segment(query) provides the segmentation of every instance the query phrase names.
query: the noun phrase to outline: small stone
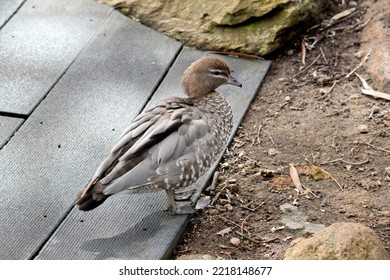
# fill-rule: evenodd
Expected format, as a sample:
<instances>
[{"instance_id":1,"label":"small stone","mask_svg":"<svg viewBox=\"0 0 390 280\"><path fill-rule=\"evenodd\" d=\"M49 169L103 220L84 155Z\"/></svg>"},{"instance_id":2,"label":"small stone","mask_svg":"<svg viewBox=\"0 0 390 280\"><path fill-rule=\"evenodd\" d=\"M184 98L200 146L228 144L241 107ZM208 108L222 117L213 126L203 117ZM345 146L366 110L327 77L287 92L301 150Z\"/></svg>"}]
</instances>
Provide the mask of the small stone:
<instances>
[{"instance_id":1,"label":"small stone","mask_svg":"<svg viewBox=\"0 0 390 280\"><path fill-rule=\"evenodd\" d=\"M226 208L225 208L222 206L218 204L214 206L216 207L215 208L220 212L224 212L227 211Z\"/></svg>"},{"instance_id":2,"label":"small stone","mask_svg":"<svg viewBox=\"0 0 390 280\"><path fill-rule=\"evenodd\" d=\"M228 183L231 184L236 184L237 182L238 181L234 178L230 178L232 179L228 179Z\"/></svg>"},{"instance_id":3,"label":"small stone","mask_svg":"<svg viewBox=\"0 0 390 280\"><path fill-rule=\"evenodd\" d=\"M290 56L292 56L294 54L294 50L292 49L291 49L287 51L287 55Z\"/></svg>"},{"instance_id":4,"label":"small stone","mask_svg":"<svg viewBox=\"0 0 390 280\"><path fill-rule=\"evenodd\" d=\"M267 152L269 156L274 156L281 153L281 152L274 148L269 148Z\"/></svg>"},{"instance_id":5,"label":"small stone","mask_svg":"<svg viewBox=\"0 0 390 280\"><path fill-rule=\"evenodd\" d=\"M285 96L285 101L291 101L291 97L289 96Z\"/></svg>"},{"instance_id":6,"label":"small stone","mask_svg":"<svg viewBox=\"0 0 390 280\"><path fill-rule=\"evenodd\" d=\"M209 215L214 216L219 214L219 211L217 209L213 208L211 209L209 209L208 212Z\"/></svg>"},{"instance_id":7,"label":"small stone","mask_svg":"<svg viewBox=\"0 0 390 280\"><path fill-rule=\"evenodd\" d=\"M256 167L256 163L253 161L247 161L246 163L246 167L250 169L254 169Z\"/></svg>"},{"instance_id":8,"label":"small stone","mask_svg":"<svg viewBox=\"0 0 390 280\"><path fill-rule=\"evenodd\" d=\"M363 133L368 133L368 126L364 124L362 124L357 127L357 128L359 132L360 133L365 134Z\"/></svg>"},{"instance_id":9,"label":"small stone","mask_svg":"<svg viewBox=\"0 0 390 280\"><path fill-rule=\"evenodd\" d=\"M223 206L229 211L232 211L233 210L233 206L231 204L227 204Z\"/></svg>"},{"instance_id":10,"label":"small stone","mask_svg":"<svg viewBox=\"0 0 390 280\"><path fill-rule=\"evenodd\" d=\"M350 101L351 100L361 99L362 97L362 95L360 94L351 94L349 97Z\"/></svg>"},{"instance_id":11,"label":"small stone","mask_svg":"<svg viewBox=\"0 0 390 280\"><path fill-rule=\"evenodd\" d=\"M230 239L230 243L235 246L238 247L240 245L241 241L239 238L233 237Z\"/></svg>"},{"instance_id":12,"label":"small stone","mask_svg":"<svg viewBox=\"0 0 390 280\"><path fill-rule=\"evenodd\" d=\"M298 210L298 207L294 206L293 205L288 203L285 203L279 206L280 209L283 213L294 212Z\"/></svg>"},{"instance_id":13,"label":"small stone","mask_svg":"<svg viewBox=\"0 0 390 280\"><path fill-rule=\"evenodd\" d=\"M364 54L365 56L365 51L361 50L355 53L355 57L359 58L359 59L363 58Z\"/></svg>"},{"instance_id":14,"label":"small stone","mask_svg":"<svg viewBox=\"0 0 390 280\"><path fill-rule=\"evenodd\" d=\"M356 7L358 5L357 2L353 1L351 1L347 4L351 7Z\"/></svg>"},{"instance_id":15,"label":"small stone","mask_svg":"<svg viewBox=\"0 0 390 280\"><path fill-rule=\"evenodd\" d=\"M228 199L219 199L219 204L222 205L230 204L231 201Z\"/></svg>"}]
</instances>

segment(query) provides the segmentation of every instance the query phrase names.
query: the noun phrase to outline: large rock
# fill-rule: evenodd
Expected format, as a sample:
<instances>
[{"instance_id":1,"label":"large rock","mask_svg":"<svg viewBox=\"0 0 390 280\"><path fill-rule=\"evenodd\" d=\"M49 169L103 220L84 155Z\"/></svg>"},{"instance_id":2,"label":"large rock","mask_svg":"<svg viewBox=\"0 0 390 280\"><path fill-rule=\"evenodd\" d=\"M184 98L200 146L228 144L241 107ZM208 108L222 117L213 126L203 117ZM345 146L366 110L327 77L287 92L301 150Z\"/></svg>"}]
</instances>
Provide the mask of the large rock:
<instances>
[{"instance_id":1,"label":"large rock","mask_svg":"<svg viewBox=\"0 0 390 280\"><path fill-rule=\"evenodd\" d=\"M200 0L196 1L190 0L100 0L112 4L116 2L125 2L126 6L122 10L130 16L155 29L161 31L174 38L187 44L201 49L234 51L264 55L278 48L302 29L312 24L314 19L318 19L320 14L326 7L329 0L261 0L234 0L216 1Z\"/></svg>"},{"instance_id":2,"label":"large rock","mask_svg":"<svg viewBox=\"0 0 390 280\"><path fill-rule=\"evenodd\" d=\"M390 259L389 255L386 251L377 235L370 229L362 224L354 223L346 223L336 223L315 234L310 238L299 238L293 241L285 254L285 259L316 260L386 260Z\"/></svg>"},{"instance_id":3,"label":"large rock","mask_svg":"<svg viewBox=\"0 0 390 280\"><path fill-rule=\"evenodd\" d=\"M368 8L365 18L369 22L363 30L361 37L361 43L362 41L361 49L365 52L371 52L369 59L368 59L366 68L372 79L374 89L390 93L390 14L390 1L386 0L372 0L365 3Z\"/></svg>"}]
</instances>

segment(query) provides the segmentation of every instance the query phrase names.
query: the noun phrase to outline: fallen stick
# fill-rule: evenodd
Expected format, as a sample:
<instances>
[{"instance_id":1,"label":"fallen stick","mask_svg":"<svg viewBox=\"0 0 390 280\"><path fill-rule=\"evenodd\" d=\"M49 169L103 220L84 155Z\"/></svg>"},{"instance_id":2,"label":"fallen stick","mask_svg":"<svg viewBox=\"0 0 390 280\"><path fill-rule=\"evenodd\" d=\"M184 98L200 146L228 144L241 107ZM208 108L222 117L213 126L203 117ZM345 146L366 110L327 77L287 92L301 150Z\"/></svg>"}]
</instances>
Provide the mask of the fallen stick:
<instances>
[{"instance_id":1,"label":"fallen stick","mask_svg":"<svg viewBox=\"0 0 390 280\"><path fill-rule=\"evenodd\" d=\"M342 191L344 191L343 187L341 185L330 173L323 169L317 166L316 167L318 168L324 173L330 177L338 186Z\"/></svg>"},{"instance_id":2,"label":"fallen stick","mask_svg":"<svg viewBox=\"0 0 390 280\"><path fill-rule=\"evenodd\" d=\"M249 236L238 231L234 231L234 233L241 237L257 244L260 244L260 242L254 239L249 237Z\"/></svg>"},{"instance_id":3,"label":"fallen stick","mask_svg":"<svg viewBox=\"0 0 390 280\"><path fill-rule=\"evenodd\" d=\"M294 75L293 74L293 78L294 78L300 74L306 71L311 68L314 64L321 56L321 54L319 54L313 61L312 63L305 68L300 71Z\"/></svg>"},{"instance_id":4,"label":"fallen stick","mask_svg":"<svg viewBox=\"0 0 390 280\"><path fill-rule=\"evenodd\" d=\"M371 50L369 50L365 56L355 68L349 73L345 76L345 78L349 78L354 72L355 74L355 71L361 67L368 58L370 56L371 52Z\"/></svg>"},{"instance_id":5,"label":"fallen stick","mask_svg":"<svg viewBox=\"0 0 390 280\"><path fill-rule=\"evenodd\" d=\"M342 162L346 164L353 165L360 165L365 164L369 162L369 159L363 160L365 161L357 162L350 162L345 160L341 158L337 158L339 159L330 160L330 161L321 162L320 165L330 164L331 163Z\"/></svg>"},{"instance_id":6,"label":"fallen stick","mask_svg":"<svg viewBox=\"0 0 390 280\"><path fill-rule=\"evenodd\" d=\"M378 91L375 90L370 87L364 78L362 78L359 74L355 73L355 75L359 78L362 83L363 87L363 89L361 89L362 93L366 95L372 96L372 97L385 99L390 101L390 94Z\"/></svg>"},{"instance_id":7,"label":"fallen stick","mask_svg":"<svg viewBox=\"0 0 390 280\"><path fill-rule=\"evenodd\" d=\"M386 152L386 153L390 154L390 150L387 150L383 148L373 145L367 142L364 142L364 144L369 146L375 149Z\"/></svg>"}]
</instances>

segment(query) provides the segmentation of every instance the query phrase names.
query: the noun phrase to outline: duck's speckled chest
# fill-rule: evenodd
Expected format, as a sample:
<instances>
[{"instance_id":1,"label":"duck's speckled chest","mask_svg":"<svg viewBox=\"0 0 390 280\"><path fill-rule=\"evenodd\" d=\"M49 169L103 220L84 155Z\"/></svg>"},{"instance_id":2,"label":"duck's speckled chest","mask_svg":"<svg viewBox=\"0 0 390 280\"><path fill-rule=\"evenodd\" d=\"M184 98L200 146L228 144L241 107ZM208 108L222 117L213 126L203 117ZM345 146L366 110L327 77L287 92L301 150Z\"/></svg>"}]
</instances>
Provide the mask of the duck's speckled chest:
<instances>
[{"instance_id":1,"label":"duck's speckled chest","mask_svg":"<svg viewBox=\"0 0 390 280\"><path fill-rule=\"evenodd\" d=\"M226 99L218 93L214 92L203 98L198 100L194 101L194 105L198 108L202 110L208 117L209 123L211 129L210 133L214 134L213 135L213 139L211 145L214 146L213 151L214 151L213 156L220 153L229 139L232 128L233 120L233 116L231 108Z\"/></svg>"}]
</instances>

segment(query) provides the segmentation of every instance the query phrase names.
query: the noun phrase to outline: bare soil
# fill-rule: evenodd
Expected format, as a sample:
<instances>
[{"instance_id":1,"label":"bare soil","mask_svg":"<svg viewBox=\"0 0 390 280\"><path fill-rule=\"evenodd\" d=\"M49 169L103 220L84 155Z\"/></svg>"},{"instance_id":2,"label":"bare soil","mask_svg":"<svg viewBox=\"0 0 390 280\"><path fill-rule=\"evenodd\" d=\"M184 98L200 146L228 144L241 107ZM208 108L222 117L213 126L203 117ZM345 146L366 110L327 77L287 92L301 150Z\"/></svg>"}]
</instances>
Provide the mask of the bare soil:
<instances>
[{"instance_id":1,"label":"bare soil","mask_svg":"<svg viewBox=\"0 0 390 280\"><path fill-rule=\"evenodd\" d=\"M283 50L266 58L272 60L272 65L242 124L218 168L219 176L214 189L208 190L203 194L210 196L213 203L193 216L189 226L171 258L176 258L196 254L208 254L215 258L230 259L282 259L291 241L298 237L311 235L300 231L281 227L280 218L281 214L280 205L288 203L298 206L299 210L309 217L307 221L327 226L333 223L344 221L361 223L373 229L383 241L386 249L390 252L390 102L363 95L360 89L362 82L353 74L345 78L362 60L365 54L359 53L361 25L365 11L358 0L357 12L327 29L314 28L305 38L309 45L314 42L313 36L327 35L306 53L306 65L302 64L301 37ZM307 190L304 194L298 194L289 176L290 162L298 169L301 181ZM334 3L324 16L328 20L334 15L351 7ZM320 167L320 176L315 176L310 171L313 166ZM369 78L362 66L355 72ZM232 237L239 238L239 244L232 245ZM226 228L226 233L216 234Z\"/></svg>"}]
</instances>

